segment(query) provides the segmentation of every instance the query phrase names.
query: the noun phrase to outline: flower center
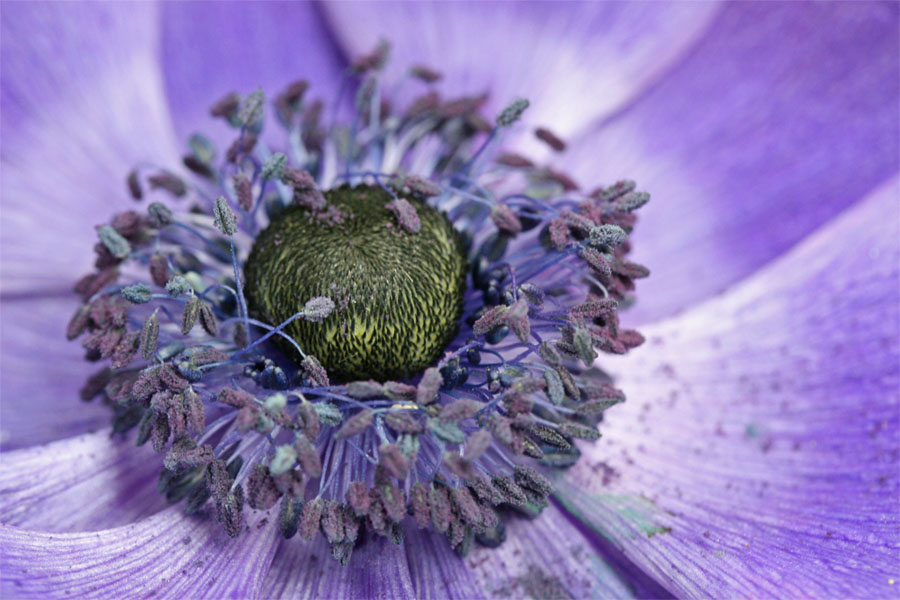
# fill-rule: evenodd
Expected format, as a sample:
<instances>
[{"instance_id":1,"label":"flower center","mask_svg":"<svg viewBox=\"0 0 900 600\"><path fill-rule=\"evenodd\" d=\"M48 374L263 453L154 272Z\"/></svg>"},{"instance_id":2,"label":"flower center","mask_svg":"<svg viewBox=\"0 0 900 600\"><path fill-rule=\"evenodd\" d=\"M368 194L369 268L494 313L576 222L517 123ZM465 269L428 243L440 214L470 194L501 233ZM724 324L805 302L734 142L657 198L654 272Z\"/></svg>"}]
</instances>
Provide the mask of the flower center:
<instances>
[{"instance_id":1,"label":"flower center","mask_svg":"<svg viewBox=\"0 0 900 600\"><path fill-rule=\"evenodd\" d=\"M325 192L325 202L295 204L281 211L257 238L245 266L246 292L250 309L256 317L272 324L282 323L301 310L310 297L330 297L338 308L321 323L298 319L285 326L285 331L306 352L315 355L336 380L375 379L379 381L412 376L432 365L457 332L465 286L466 260L461 237L443 214L417 198L402 199L377 186L361 185L354 188L345 185ZM299 362L300 358L292 345L279 338L283 350Z\"/></svg>"}]
</instances>

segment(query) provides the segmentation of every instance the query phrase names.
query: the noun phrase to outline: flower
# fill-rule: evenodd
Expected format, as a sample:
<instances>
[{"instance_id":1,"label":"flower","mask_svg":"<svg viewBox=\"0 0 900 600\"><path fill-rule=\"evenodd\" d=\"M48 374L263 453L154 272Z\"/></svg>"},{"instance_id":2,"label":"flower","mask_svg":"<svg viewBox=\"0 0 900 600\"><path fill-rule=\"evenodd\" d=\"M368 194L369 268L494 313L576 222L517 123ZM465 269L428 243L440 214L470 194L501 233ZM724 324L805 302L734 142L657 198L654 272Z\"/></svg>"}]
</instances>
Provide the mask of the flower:
<instances>
[{"instance_id":1,"label":"flower","mask_svg":"<svg viewBox=\"0 0 900 600\"><path fill-rule=\"evenodd\" d=\"M451 6L336 4L321 9L341 47L358 56L384 34L394 40L394 66L432 33L431 64L444 69L447 85L468 93L490 84L494 101L529 91L535 123L551 123L570 146L558 161L579 180L635 175L657 197L636 235L636 255L654 269L634 313L649 341L643 351L611 368L631 400L606 414L601 439L559 484L558 500L536 521L514 521L501 549L474 551L463 565L432 536L412 531L405 547L371 544L355 555L360 568L341 571L315 560L327 547L275 542L266 525L230 545L202 522L184 519L145 490L156 473L144 454L128 452L102 432L35 446L100 425L101 413L70 403L84 373L78 357L57 339L72 308L65 293L90 241L79 233L123 193L115 171L147 157L162 162L176 147L164 108L168 97L176 127L196 127L201 104L232 76L246 89L297 70L296 55L328 76L340 70L340 57L308 5L274 6L270 19L254 8L197 6L79 7L78 16L113 31L114 41L83 36L59 7L3 9L3 427L10 450L4 455L2 517L4 594L47 596L55 592L122 595L122 589L182 595L522 595L775 595L886 596L896 584L897 518L897 110L896 7L881 5L676 5L655 21L646 9L602 4L564 12L537 5L515 17L508 7L489 5L458 12ZM539 142L508 140L523 152L541 152ZM233 54L188 54L195 47L226 49ZM245 27L222 41L232 22ZM566 107L565 119L546 118Z\"/></svg>"}]
</instances>

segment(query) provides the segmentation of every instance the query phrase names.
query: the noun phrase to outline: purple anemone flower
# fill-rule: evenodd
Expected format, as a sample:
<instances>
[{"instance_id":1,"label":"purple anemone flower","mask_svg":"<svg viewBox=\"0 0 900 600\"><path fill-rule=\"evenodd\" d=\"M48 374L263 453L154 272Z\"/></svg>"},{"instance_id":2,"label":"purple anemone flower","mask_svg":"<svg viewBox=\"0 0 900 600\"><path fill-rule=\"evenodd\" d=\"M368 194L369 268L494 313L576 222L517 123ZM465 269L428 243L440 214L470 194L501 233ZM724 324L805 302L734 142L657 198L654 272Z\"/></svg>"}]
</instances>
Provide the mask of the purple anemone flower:
<instances>
[{"instance_id":1,"label":"purple anemone flower","mask_svg":"<svg viewBox=\"0 0 900 600\"><path fill-rule=\"evenodd\" d=\"M455 4L340 3L5 4L0 15L2 158L0 573L3 598L110 597L572 597L896 597L900 586L900 396L900 40L897 3Z\"/></svg>"}]
</instances>

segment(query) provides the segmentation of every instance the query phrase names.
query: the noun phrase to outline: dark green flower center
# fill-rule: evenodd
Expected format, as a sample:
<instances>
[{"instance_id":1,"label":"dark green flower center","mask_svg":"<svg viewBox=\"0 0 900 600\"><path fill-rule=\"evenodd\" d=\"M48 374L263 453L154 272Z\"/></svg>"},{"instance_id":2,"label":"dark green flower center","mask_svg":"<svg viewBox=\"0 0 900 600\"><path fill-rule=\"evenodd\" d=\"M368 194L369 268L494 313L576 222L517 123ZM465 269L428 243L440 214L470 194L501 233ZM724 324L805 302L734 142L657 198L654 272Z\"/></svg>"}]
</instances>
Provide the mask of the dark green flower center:
<instances>
[{"instance_id":1,"label":"dark green flower center","mask_svg":"<svg viewBox=\"0 0 900 600\"><path fill-rule=\"evenodd\" d=\"M325 208L293 205L280 212L258 236L245 266L246 292L251 314L275 326L299 312L311 297L330 296L337 309L322 322L294 321L283 330L307 353L316 356L335 380L375 379L380 381L414 375L432 364L456 334L465 286L466 262L462 239L445 215L417 199L407 198L421 225L415 232L390 204L393 196L379 187L345 185L327 192ZM281 347L297 361L296 350L282 339Z\"/></svg>"}]
</instances>

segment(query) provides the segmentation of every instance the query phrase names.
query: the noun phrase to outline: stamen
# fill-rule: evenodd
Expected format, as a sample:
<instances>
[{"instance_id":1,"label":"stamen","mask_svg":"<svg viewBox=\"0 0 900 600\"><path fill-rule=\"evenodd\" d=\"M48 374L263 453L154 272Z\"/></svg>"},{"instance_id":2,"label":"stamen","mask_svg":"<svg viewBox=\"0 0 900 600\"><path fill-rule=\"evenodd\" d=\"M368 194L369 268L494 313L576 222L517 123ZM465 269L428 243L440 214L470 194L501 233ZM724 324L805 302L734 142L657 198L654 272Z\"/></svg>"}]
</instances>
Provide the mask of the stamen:
<instances>
[{"instance_id":1,"label":"stamen","mask_svg":"<svg viewBox=\"0 0 900 600\"><path fill-rule=\"evenodd\" d=\"M97 230L98 236L104 247L114 256L119 259L125 259L131 254L131 247L128 241L113 228L107 225L102 225Z\"/></svg>"},{"instance_id":2,"label":"stamen","mask_svg":"<svg viewBox=\"0 0 900 600\"><path fill-rule=\"evenodd\" d=\"M496 119L498 127L508 127L518 120L531 103L526 99L520 98L515 100L498 114Z\"/></svg>"},{"instance_id":3,"label":"stamen","mask_svg":"<svg viewBox=\"0 0 900 600\"><path fill-rule=\"evenodd\" d=\"M540 127L535 130L535 136L556 151L561 152L565 150L566 146L565 142L548 129L543 127Z\"/></svg>"}]
</instances>

